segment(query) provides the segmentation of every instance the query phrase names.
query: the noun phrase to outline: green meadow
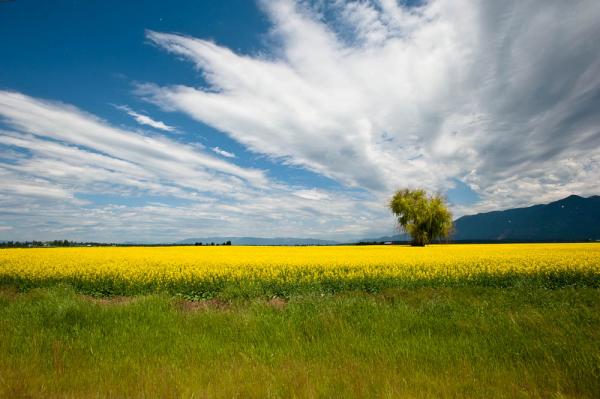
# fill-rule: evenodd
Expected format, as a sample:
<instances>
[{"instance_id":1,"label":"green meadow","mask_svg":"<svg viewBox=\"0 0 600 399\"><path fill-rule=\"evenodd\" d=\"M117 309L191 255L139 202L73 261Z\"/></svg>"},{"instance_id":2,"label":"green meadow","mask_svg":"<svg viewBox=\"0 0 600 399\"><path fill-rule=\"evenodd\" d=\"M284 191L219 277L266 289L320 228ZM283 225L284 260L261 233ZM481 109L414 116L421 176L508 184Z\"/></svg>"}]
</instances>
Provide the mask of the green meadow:
<instances>
[{"instance_id":1,"label":"green meadow","mask_svg":"<svg viewBox=\"0 0 600 399\"><path fill-rule=\"evenodd\" d=\"M67 285L18 292L9 286L0 289L0 396L7 398L157 398L293 398L413 397L420 398L600 398L600 290L593 288L506 288L474 287L393 289L374 294L351 292L332 295L299 295L287 299L217 299L195 302L159 295L128 297L92 298L77 293Z\"/></svg>"}]
</instances>

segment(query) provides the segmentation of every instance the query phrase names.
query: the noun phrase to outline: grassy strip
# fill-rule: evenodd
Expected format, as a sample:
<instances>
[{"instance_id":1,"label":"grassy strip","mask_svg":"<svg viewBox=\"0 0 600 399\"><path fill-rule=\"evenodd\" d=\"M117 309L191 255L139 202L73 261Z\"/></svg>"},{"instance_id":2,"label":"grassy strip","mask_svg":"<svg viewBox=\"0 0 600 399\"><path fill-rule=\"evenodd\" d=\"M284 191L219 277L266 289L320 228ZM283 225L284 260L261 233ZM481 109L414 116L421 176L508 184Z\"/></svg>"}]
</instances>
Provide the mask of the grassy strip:
<instances>
[{"instance_id":1,"label":"grassy strip","mask_svg":"<svg viewBox=\"0 0 600 399\"><path fill-rule=\"evenodd\" d=\"M312 268L288 275L286 279L281 279L216 277L181 280L174 277L158 281L139 282L125 280L119 276L89 279L76 276L57 278L32 279L9 275L0 276L0 286L12 286L23 292L35 288L53 287L59 284L71 285L79 293L99 297L163 294L182 297L191 300L198 300L218 298L227 300L241 298L245 299L279 297L286 298L301 295L342 293L348 291L359 291L367 293L377 293L388 289L413 288L475 287L506 288L524 287L554 289L568 287L579 287L600 288L600 275L593 271L552 271L529 274L515 272L502 274L479 273L468 276L452 276L425 278L372 276L352 277L342 276L338 278L320 276L313 281L307 282L303 275L313 273Z\"/></svg>"},{"instance_id":2,"label":"grassy strip","mask_svg":"<svg viewBox=\"0 0 600 399\"><path fill-rule=\"evenodd\" d=\"M506 288L474 287L390 289L374 294L347 291L343 294L293 296L289 301L277 300L244 299L192 302L159 295L130 298L95 299L81 296L67 285L21 293L6 289L0 291L0 395L4 397L393 397L600 397L600 290L591 288L566 288L551 290L535 287Z\"/></svg>"}]
</instances>

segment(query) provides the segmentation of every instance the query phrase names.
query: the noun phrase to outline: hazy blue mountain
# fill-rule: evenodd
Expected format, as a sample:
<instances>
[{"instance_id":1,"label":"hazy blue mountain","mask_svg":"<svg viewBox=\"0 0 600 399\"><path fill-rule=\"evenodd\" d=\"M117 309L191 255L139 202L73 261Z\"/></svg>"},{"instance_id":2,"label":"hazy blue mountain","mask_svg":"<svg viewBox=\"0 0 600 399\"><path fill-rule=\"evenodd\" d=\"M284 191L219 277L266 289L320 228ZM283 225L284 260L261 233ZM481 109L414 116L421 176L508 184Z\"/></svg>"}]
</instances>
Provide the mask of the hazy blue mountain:
<instances>
[{"instance_id":1,"label":"hazy blue mountain","mask_svg":"<svg viewBox=\"0 0 600 399\"><path fill-rule=\"evenodd\" d=\"M410 237L409 235L404 233L405 234L400 234L389 236L382 236L374 238L364 238L357 241L355 242L360 242L367 243L374 242L378 243L383 242L399 242L410 241Z\"/></svg>"},{"instance_id":2,"label":"hazy blue mountain","mask_svg":"<svg viewBox=\"0 0 600 399\"><path fill-rule=\"evenodd\" d=\"M332 245L339 244L337 241L327 240L304 238L295 238L281 237L271 238L249 237L205 237L203 238L190 238L177 242L179 244L193 244L197 242L201 242L204 244L209 244L213 242L216 244L221 244L227 241L231 241L233 245L262 245L266 246L271 245Z\"/></svg>"},{"instance_id":3,"label":"hazy blue mountain","mask_svg":"<svg viewBox=\"0 0 600 399\"><path fill-rule=\"evenodd\" d=\"M600 240L600 196L585 198L576 195L572 195L563 199L548 204L484 213L461 217L455 221L455 232L452 239L456 241L469 240L510 241L591 241Z\"/></svg>"}]
</instances>

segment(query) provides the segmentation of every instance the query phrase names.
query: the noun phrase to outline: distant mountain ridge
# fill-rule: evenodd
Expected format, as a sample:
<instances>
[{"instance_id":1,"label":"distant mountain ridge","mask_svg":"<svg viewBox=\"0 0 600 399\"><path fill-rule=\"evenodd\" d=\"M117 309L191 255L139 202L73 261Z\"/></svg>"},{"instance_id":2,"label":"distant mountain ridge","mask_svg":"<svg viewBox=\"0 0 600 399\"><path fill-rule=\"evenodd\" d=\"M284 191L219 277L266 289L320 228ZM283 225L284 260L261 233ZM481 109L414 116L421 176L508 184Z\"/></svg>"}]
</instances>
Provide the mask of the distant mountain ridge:
<instances>
[{"instance_id":1,"label":"distant mountain ridge","mask_svg":"<svg viewBox=\"0 0 600 399\"><path fill-rule=\"evenodd\" d=\"M592 241L600 240L600 196L593 196L586 198L574 195L554 202L522 208L518 208L501 211L496 211L460 217L454 223L454 233L452 237L452 241L543 241L547 242Z\"/></svg>"},{"instance_id":2,"label":"distant mountain ridge","mask_svg":"<svg viewBox=\"0 0 600 399\"><path fill-rule=\"evenodd\" d=\"M572 195L563 199L546 204L541 204L528 207L482 213L460 217L454 221L454 232L449 241L458 242L464 241L481 242L554 242L595 241L600 240L600 196L593 196L586 198L576 195ZM403 242L410 241L410 237L406 233L397 235L363 239L358 242Z\"/></svg>"},{"instance_id":3,"label":"distant mountain ridge","mask_svg":"<svg viewBox=\"0 0 600 399\"><path fill-rule=\"evenodd\" d=\"M410 241L410 237L408 234L404 233L400 234L388 236L383 236L375 238L364 238L357 241L355 242L360 243L370 243L393 242L403 242Z\"/></svg>"},{"instance_id":4,"label":"distant mountain ridge","mask_svg":"<svg viewBox=\"0 0 600 399\"><path fill-rule=\"evenodd\" d=\"M193 244L201 241L205 245L213 242L216 244L221 244L228 241L231 241L232 245L265 246L308 245L335 245L340 243L332 240L328 240L305 238L275 237L276 238L249 237L205 237L203 238L189 238L177 242L177 244Z\"/></svg>"}]
</instances>

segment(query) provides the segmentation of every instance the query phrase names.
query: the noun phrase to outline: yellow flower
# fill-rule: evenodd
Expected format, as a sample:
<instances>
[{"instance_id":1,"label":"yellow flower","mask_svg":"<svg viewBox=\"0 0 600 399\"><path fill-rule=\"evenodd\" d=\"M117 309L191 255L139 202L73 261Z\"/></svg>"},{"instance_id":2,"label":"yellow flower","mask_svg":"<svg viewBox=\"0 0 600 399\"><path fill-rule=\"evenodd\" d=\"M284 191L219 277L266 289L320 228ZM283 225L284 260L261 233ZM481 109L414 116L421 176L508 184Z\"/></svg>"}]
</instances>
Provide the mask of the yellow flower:
<instances>
[{"instance_id":1,"label":"yellow flower","mask_svg":"<svg viewBox=\"0 0 600 399\"><path fill-rule=\"evenodd\" d=\"M401 246L267 247L126 247L23 249L0 249L0 283L17 283L24 286L37 286L59 281L65 281L86 291L132 293L154 290L186 292L192 290L219 290L223 284L234 282L242 284L251 281L260 284L294 287L304 284L368 282L370 286L387 285L391 281L399 284L419 281L428 282L442 280L447 282L478 279L483 282L509 276L536 276L577 281L578 276L583 276L597 285L600 274L600 244L587 243L583 244L505 244L483 245L432 245L425 248Z\"/></svg>"}]
</instances>

